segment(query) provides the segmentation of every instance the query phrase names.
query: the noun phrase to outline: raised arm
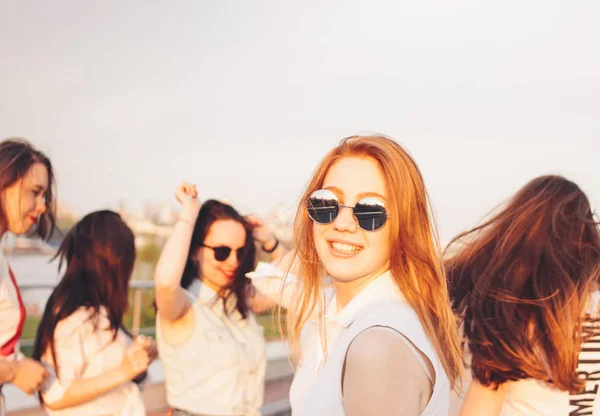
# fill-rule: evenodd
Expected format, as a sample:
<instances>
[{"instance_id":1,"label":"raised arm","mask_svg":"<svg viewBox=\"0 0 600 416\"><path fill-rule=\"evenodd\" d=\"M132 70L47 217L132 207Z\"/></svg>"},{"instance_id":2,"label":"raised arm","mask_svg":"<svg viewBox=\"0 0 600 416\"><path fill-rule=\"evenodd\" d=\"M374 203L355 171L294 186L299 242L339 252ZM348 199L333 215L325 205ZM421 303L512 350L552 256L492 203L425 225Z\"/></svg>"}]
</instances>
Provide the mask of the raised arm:
<instances>
[{"instance_id":1,"label":"raised arm","mask_svg":"<svg viewBox=\"0 0 600 416\"><path fill-rule=\"evenodd\" d=\"M197 197L197 191L195 186L184 182L178 188L175 195L181 206L180 215L175 224L174 229L161 254L155 272L155 281L156 301L158 313L162 320L174 322L181 318L186 314L190 307L189 299L180 283L188 257L189 248L195 224L200 208L200 203Z\"/></svg>"}]
</instances>

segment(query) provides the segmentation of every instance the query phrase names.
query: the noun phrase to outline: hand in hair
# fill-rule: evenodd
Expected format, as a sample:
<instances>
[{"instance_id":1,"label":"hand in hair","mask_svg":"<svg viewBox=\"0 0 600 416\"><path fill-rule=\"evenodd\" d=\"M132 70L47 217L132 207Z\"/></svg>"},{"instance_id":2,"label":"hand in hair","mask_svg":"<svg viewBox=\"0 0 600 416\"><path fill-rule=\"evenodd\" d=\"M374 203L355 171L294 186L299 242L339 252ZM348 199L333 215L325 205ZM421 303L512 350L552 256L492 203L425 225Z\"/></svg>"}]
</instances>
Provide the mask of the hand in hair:
<instances>
[{"instance_id":1,"label":"hand in hair","mask_svg":"<svg viewBox=\"0 0 600 416\"><path fill-rule=\"evenodd\" d=\"M268 248L275 244L275 237L259 216L252 214L244 217L245 220L250 224L252 228L252 232L254 240L259 243Z\"/></svg>"},{"instance_id":2,"label":"hand in hair","mask_svg":"<svg viewBox=\"0 0 600 416\"><path fill-rule=\"evenodd\" d=\"M38 391L41 385L48 376L48 372L44 368L41 363L32 359L26 358L17 362L16 367L16 373L14 378L11 383L27 394L32 394L37 391Z\"/></svg>"},{"instance_id":3,"label":"hand in hair","mask_svg":"<svg viewBox=\"0 0 600 416\"><path fill-rule=\"evenodd\" d=\"M268 253L271 261L277 260L283 256L286 251L274 235L261 218L253 214L244 217L245 221L252 227L252 233L253 239L261 245L262 249Z\"/></svg>"}]
</instances>

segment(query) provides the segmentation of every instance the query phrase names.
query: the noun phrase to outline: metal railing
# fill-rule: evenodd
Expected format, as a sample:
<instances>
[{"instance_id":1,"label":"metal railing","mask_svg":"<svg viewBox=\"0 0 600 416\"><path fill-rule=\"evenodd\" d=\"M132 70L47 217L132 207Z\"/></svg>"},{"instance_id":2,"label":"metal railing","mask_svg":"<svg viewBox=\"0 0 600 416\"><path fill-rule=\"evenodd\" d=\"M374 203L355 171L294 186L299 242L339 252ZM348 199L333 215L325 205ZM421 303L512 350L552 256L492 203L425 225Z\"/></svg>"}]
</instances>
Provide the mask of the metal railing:
<instances>
[{"instance_id":1,"label":"metal railing","mask_svg":"<svg viewBox=\"0 0 600 416\"><path fill-rule=\"evenodd\" d=\"M141 323L142 303L142 294L144 290L154 289L154 282L151 280L131 280L129 284L130 289L133 289L133 316L131 332L135 336L139 334L149 335L153 333L155 329L154 327L140 328ZM27 283L19 283L19 287L22 292L29 290L53 290L57 283L43 282L32 282ZM21 347L33 347L34 342L33 338L25 339L22 338L20 342Z\"/></svg>"},{"instance_id":2,"label":"metal railing","mask_svg":"<svg viewBox=\"0 0 600 416\"><path fill-rule=\"evenodd\" d=\"M143 291L154 289L154 282L151 280L131 280L128 287L133 290L132 315L132 326L131 331L134 336L139 334L150 335L154 334L156 327L149 327L141 328ZM265 405L261 410L263 415L268 416L287 416L291 414L290 406L288 399L282 399ZM19 287L22 292L29 290L45 290L52 291L58 282L31 282L27 283L23 283L19 283ZM21 339L20 345L23 348L33 349L34 341L33 337L28 339ZM291 377L292 373L285 374L267 374L267 382L269 378L273 379ZM271 311L266 311L260 315L270 315Z\"/></svg>"},{"instance_id":3,"label":"metal railing","mask_svg":"<svg viewBox=\"0 0 600 416\"><path fill-rule=\"evenodd\" d=\"M142 306L142 295L144 290L154 289L154 281L150 280L131 280L129 283L129 288L133 289L132 318L131 333L135 336L139 334L146 335L150 335L154 334L155 328L154 326L150 327L141 328ZM26 282L18 284L21 292L28 290L45 290L52 291L56 286L58 282ZM33 347L34 340L21 338L21 347ZM257 316L272 316L272 310L268 310L264 312L255 314Z\"/></svg>"}]
</instances>

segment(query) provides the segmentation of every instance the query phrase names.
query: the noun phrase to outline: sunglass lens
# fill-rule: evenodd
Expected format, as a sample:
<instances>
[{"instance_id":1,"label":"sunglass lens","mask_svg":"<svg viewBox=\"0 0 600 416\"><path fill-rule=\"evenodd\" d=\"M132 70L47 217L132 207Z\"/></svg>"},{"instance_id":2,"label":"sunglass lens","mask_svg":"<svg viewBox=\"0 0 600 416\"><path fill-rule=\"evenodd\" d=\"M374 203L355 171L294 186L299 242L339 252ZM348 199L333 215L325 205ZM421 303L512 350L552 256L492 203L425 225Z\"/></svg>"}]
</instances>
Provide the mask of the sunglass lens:
<instances>
[{"instance_id":1,"label":"sunglass lens","mask_svg":"<svg viewBox=\"0 0 600 416\"><path fill-rule=\"evenodd\" d=\"M383 203L383 202L376 198L364 198L357 203L354 209L354 214L360 227L367 231L375 231L383 227L387 219L387 212Z\"/></svg>"},{"instance_id":2,"label":"sunglass lens","mask_svg":"<svg viewBox=\"0 0 600 416\"><path fill-rule=\"evenodd\" d=\"M243 259L244 261L245 253L245 247L243 247L238 249L237 248L236 253L238 262L242 262Z\"/></svg>"},{"instance_id":3,"label":"sunglass lens","mask_svg":"<svg viewBox=\"0 0 600 416\"><path fill-rule=\"evenodd\" d=\"M214 253L215 260L216 260L221 262L227 260L231 252L231 248L227 247L217 247L213 249Z\"/></svg>"},{"instance_id":4,"label":"sunglass lens","mask_svg":"<svg viewBox=\"0 0 600 416\"><path fill-rule=\"evenodd\" d=\"M339 210L339 203L336 197L331 191L324 190L320 190L312 193L307 202L307 208L309 216L316 222L322 224L328 224L334 221L338 214Z\"/></svg>"}]
</instances>

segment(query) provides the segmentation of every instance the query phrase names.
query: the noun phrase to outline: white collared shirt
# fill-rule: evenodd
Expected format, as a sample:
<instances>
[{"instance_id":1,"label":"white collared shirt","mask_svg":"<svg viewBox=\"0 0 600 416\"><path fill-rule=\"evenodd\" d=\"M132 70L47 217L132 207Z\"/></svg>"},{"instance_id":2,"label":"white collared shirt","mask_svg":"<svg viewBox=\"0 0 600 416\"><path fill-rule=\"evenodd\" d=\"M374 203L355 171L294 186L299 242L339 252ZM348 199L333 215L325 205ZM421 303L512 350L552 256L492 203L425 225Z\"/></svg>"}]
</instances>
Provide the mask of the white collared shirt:
<instances>
[{"instance_id":1,"label":"white collared shirt","mask_svg":"<svg viewBox=\"0 0 600 416\"><path fill-rule=\"evenodd\" d=\"M160 318L157 317L157 339L161 361L165 371L167 399L170 406L193 413L223 415L260 415L260 408L263 402L264 384L267 360L263 327L258 324L250 312L246 320L234 309L235 299L229 298L228 308L231 312L226 314L222 301L212 289L197 280L188 288L194 319L194 327L191 337L179 345L170 345L163 339L160 327Z\"/></svg>"},{"instance_id":2,"label":"white collared shirt","mask_svg":"<svg viewBox=\"0 0 600 416\"><path fill-rule=\"evenodd\" d=\"M502 388L505 393L504 403L499 416L552 416L579 415L600 416L600 323L596 321L600 316L600 292L596 291L592 294L588 311L590 318L583 323L584 330L590 337L582 344L578 360L577 372L587 380L584 390L579 394L569 394L569 392L560 390L547 383L533 379L525 379L503 383ZM469 387L472 382L470 366L466 366L460 394L453 393L451 416L458 415ZM467 363L471 361L471 356L467 351L466 356Z\"/></svg>"},{"instance_id":3,"label":"white collared shirt","mask_svg":"<svg viewBox=\"0 0 600 416\"><path fill-rule=\"evenodd\" d=\"M57 372L49 347L43 354L41 360L50 374L49 378L42 387L41 392L45 402L52 403L62 398L72 384L79 379L90 379L118 367L121 363L130 338L120 329L114 341L113 334L105 307L101 307L96 326L92 308L81 307L68 317L62 320L57 324L54 334L55 349L58 368ZM146 414L139 387L133 382L127 382L92 400L78 406L62 410L44 409L50 416L96 416L100 415L121 416L141 416Z\"/></svg>"},{"instance_id":4,"label":"white collared shirt","mask_svg":"<svg viewBox=\"0 0 600 416\"><path fill-rule=\"evenodd\" d=\"M335 293L330 287L325 288L326 307L323 320L319 322L318 313L314 313L303 329L301 336L302 358L296 372L290 393L290 399L294 416L341 416L345 414L341 389L342 380L341 375L347 349L354 338L368 327L382 327L398 335L415 354L430 379L435 381L432 397L422 415L449 415L450 384L437 354L425 332L418 317L399 290L390 273L386 272L365 286L342 310L338 311ZM291 300L302 290L297 284L297 278L291 274L287 276L273 265L259 264L255 272L248 274L257 289L286 307L291 306ZM435 374L431 373L421 354L426 356L432 364Z\"/></svg>"}]
</instances>

